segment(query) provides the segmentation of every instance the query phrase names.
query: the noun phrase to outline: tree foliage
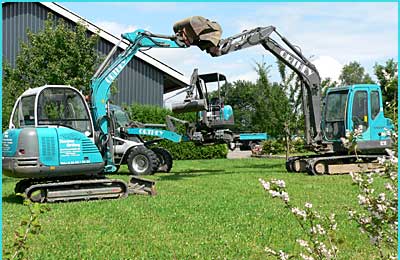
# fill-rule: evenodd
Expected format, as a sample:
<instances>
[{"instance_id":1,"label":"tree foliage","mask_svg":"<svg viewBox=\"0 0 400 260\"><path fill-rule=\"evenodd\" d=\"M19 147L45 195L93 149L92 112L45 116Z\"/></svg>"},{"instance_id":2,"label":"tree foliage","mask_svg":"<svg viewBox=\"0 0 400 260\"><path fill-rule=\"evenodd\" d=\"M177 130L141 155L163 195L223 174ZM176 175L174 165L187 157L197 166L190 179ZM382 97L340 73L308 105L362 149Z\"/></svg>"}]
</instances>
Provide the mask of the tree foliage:
<instances>
[{"instance_id":1,"label":"tree foliage","mask_svg":"<svg viewBox=\"0 0 400 260\"><path fill-rule=\"evenodd\" d=\"M374 82L368 73L365 73L365 69L361 66L361 64L355 61L353 61L343 67L342 70L340 77L339 75L340 84L343 85L364 84L370 84L374 83Z\"/></svg>"},{"instance_id":2,"label":"tree foliage","mask_svg":"<svg viewBox=\"0 0 400 260\"><path fill-rule=\"evenodd\" d=\"M7 127L7 123L15 100L24 91L29 88L37 87L49 84L70 85L81 90L85 93L88 93L90 80L100 60L98 53L95 48L99 38L96 34L88 36L86 27L78 23L76 27L72 28L65 23L62 19L58 20L49 15L43 30L37 33L27 30L28 43L21 42L21 48L16 60L15 68L11 67L8 61L4 61L3 75L3 129Z\"/></svg>"},{"instance_id":3,"label":"tree foliage","mask_svg":"<svg viewBox=\"0 0 400 260\"><path fill-rule=\"evenodd\" d=\"M285 119L288 115L289 111L289 100L283 88L277 83L271 83L269 79L269 67L264 62L256 63L255 69L258 75L258 79L255 83L241 80L226 84L221 89L221 94L224 98L224 103L231 105L234 111L235 121L235 131L240 132L266 132L272 136L278 136L282 135L284 127Z\"/></svg>"},{"instance_id":4,"label":"tree foliage","mask_svg":"<svg viewBox=\"0 0 400 260\"><path fill-rule=\"evenodd\" d=\"M381 87L383 98L383 103L385 110L385 115L391 118L397 122L396 112L398 105L397 99L398 93L397 95L398 85L398 63L393 60L394 59L390 59L383 65L377 63L374 67L375 74Z\"/></svg>"}]
</instances>

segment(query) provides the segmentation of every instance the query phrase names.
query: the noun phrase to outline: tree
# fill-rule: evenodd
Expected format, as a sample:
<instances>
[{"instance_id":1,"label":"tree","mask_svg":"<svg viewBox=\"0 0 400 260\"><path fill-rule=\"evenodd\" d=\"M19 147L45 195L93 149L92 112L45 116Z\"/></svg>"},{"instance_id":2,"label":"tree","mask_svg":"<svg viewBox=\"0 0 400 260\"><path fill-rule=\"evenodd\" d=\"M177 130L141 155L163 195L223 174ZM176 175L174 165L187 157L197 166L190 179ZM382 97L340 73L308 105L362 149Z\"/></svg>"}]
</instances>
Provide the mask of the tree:
<instances>
[{"instance_id":1,"label":"tree","mask_svg":"<svg viewBox=\"0 0 400 260\"><path fill-rule=\"evenodd\" d=\"M329 88L333 88L338 86L338 84L335 80L334 82L330 77L323 79L321 83L321 88L322 96L324 96Z\"/></svg>"},{"instance_id":2,"label":"tree","mask_svg":"<svg viewBox=\"0 0 400 260\"><path fill-rule=\"evenodd\" d=\"M37 33L27 32L28 39L28 43L21 43L21 49L19 54L16 59L16 65L13 69L5 60L3 71L3 129L7 128L9 116L16 98L24 91L29 88L41 86L47 84L51 84L70 85L81 90L85 93L88 94L90 80L96 68L100 61L100 58L95 48L99 38L96 34L89 37L85 26L79 24L73 29L66 25L62 19L56 21L50 14L43 30Z\"/></svg>"},{"instance_id":3,"label":"tree","mask_svg":"<svg viewBox=\"0 0 400 260\"><path fill-rule=\"evenodd\" d=\"M374 83L374 82L367 72L366 74L364 68L358 62L354 61L353 61L343 67L340 75L339 78L341 85L346 85L361 84L366 83L364 84Z\"/></svg>"},{"instance_id":4,"label":"tree","mask_svg":"<svg viewBox=\"0 0 400 260\"><path fill-rule=\"evenodd\" d=\"M252 115L256 112L256 108L254 100L255 83L248 81L239 80L232 83L224 84L221 88L221 95L224 99L224 103L232 106L234 113L235 120L235 124L234 131L255 131L255 127L252 123ZM216 93L212 93L211 96L214 95L216 96Z\"/></svg>"},{"instance_id":5,"label":"tree","mask_svg":"<svg viewBox=\"0 0 400 260\"><path fill-rule=\"evenodd\" d=\"M398 77L398 63L393 60L394 59L390 59L383 65L375 64L374 69L376 77L377 75L378 82L381 87L383 98L383 103L385 110L385 115L391 118L397 123L396 113L398 104L397 101Z\"/></svg>"},{"instance_id":6,"label":"tree","mask_svg":"<svg viewBox=\"0 0 400 260\"><path fill-rule=\"evenodd\" d=\"M283 89L278 83L271 84L268 77L270 66L266 66L265 62L257 63L256 70L258 74L258 79L256 85L256 91L254 94L254 101L256 109L252 119L253 124L256 128L266 132L270 135L275 137L279 137L283 136L284 132L286 119L289 115L289 101Z\"/></svg>"}]
</instances>

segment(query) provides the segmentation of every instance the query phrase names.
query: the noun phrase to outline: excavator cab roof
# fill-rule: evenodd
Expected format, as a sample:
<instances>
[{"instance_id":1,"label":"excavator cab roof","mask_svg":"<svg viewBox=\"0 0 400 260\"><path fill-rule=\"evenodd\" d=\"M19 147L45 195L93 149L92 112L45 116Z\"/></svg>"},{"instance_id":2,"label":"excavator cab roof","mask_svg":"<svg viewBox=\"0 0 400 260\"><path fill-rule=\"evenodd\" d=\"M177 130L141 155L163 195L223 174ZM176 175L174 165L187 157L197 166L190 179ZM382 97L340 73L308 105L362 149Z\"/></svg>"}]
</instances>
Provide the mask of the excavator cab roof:
<instances>
[{"instance_id":1,"label":"excavator cab roof","mask_svg":"<svg viewBox=\"0 0 400 260\"><path fill-rule=\"evenodd\" d=\"M218 73L209 73L207 74L203 74L199 75L199 78L203 80L205 83L221 81L225 80L226 82L226 76L222 74Z\"/></svg>"}]
</instances>

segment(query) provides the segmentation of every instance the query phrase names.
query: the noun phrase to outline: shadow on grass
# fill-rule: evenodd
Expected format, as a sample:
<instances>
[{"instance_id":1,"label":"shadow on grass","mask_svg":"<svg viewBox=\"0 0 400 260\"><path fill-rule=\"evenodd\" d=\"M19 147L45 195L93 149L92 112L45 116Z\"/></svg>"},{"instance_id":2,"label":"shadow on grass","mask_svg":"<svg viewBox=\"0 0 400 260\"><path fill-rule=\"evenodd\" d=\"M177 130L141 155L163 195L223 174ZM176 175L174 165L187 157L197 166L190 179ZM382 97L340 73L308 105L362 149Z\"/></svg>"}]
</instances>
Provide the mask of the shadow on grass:
<instances>
[{"instance_id":1,"label":"shadow on grass","mask_svg":"<svg viewBox=\"0 0 400 260\"><path fill-rule=\"evenodd\" d=\"M167 175L159 176L159 180L180 180L180 179L196 177L203 176L217 175L224 174L230 174L233 172L226 172L225 169L211 169L213 170L207 169L198 169L194 170L188 169L186 170L173 172L172 171L170 175Z\"/></svg>"},{"instance_id":2,"label":"shadow on grass","mask_svg":"<svg viewBox=\"0 0 400 260\"><path fill-rule=\"evenodd\" d=\"M235 168L240 168L255 169L253 168L261 169L278 168L278 167L281 168L283 167L283 169L285 165L284 163L280 163L270 164L267 163L263 164L253 164L248 166L244 165L239 166L235 166Z\"/></svg>"},{"instance_id":3,"label":"shadow on grass","mask_svg":"<svg viewBox=\"0 0 400 260\"><path fill-rule=\"evenodd\" d=\"M16 194L12 194L7 196L6 196L2 198L2 203L21 204L23 204L23 198L20 196L14 195Z\"/></svg>"}]
</instances>

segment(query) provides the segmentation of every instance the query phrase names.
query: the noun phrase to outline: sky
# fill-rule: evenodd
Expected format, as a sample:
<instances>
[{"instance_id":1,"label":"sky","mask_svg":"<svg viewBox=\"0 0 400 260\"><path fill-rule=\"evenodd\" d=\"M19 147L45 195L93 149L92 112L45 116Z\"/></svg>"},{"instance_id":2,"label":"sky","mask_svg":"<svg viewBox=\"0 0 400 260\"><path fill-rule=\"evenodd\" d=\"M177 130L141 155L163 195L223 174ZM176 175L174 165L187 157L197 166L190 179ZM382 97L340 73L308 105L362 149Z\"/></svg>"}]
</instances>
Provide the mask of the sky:
<instances>
[{"instance_id":1,"label":"sky","mask_svg":"<svg viewBox=\"0 0 400 260\"><path fill-rule=\"evenodd\" d=\"M172 26L175 22L190 16L199 15L219 23L223 29L222 39L252 28L272 25L276 27L278 32L295 45L299 46L304 56L308 57L316 66L322 78L329 77L336 80L339 76L342 67L352 61L358 61L374 79L373 66L377 63L382 64L390 58L398 59L398 4L394 2L381 3L377 2L361 3L320 3L238 2L183 2L179 3L168 2L62 2L60 4L103 29L118 36L122 33L139 29L145 29L153 33L166 34L173 34ZM200 74L204 73L219 72L227 76L228 81L245 80L254 81L258 78L254 68L257 63L264 62L271 66L270 73L270 81L280 81L279 75L276 64L276 58L261 46L256 46L220 57L214 58L194 46L186 49L150 49L147 53L177 70L189 78L194 68L198 68ZM184 98L181 95L167 101L170 103ZM174 93L164 95L165 99Z\"/></svg>"}]
</instances>

